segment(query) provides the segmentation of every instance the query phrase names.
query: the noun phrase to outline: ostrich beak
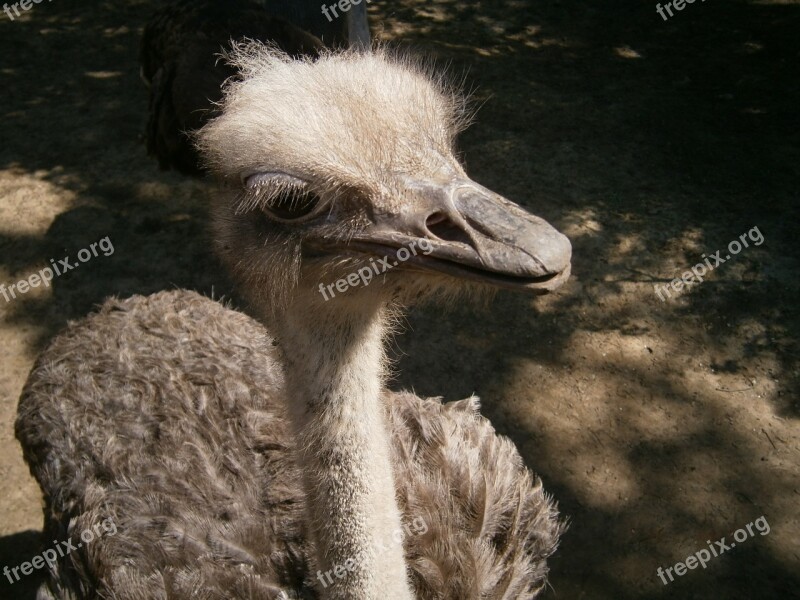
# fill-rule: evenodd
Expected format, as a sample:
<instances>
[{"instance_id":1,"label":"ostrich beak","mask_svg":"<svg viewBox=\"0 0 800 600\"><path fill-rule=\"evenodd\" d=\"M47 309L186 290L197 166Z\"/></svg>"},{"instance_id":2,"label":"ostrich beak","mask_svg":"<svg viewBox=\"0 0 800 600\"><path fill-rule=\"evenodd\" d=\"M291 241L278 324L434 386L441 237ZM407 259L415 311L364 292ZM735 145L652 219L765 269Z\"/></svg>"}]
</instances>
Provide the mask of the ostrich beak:
<instances>
[{"instance_id":1,"label":"ostrich beak","mask_svg":"<svg viewBox=\"0 0 800 600\"><path fill-rule=\"evenodd\" d=\"M456 277L469 279L500 287L540 294L552 291L564 283L570 274L571 245L568 239L544 220L529 213L507 199L468 179L442 185L414 182L408 188L414 199L392 210L375 213L373 225L353 236L346 246L352 249L391 257L395 264L442 272Z\"/></svg>"}]
</instances>

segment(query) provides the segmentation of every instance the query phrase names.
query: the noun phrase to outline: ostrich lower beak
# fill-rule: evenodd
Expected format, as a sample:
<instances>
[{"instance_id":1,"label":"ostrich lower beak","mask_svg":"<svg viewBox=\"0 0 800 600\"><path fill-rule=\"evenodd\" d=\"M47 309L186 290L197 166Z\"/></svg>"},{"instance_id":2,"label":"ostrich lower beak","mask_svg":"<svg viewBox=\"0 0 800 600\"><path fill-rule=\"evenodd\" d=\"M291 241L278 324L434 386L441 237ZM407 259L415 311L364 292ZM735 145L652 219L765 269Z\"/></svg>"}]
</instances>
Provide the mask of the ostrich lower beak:
<instances>
[{"instance_id":1,"label":"ostrich lower beak","mask_svg":"<svg viewBox=\"0 0 800 600\"><path fill-rule=\"evenodd\" d=\"M406 202L398 209L390 212L376 213L374 224L350 239L346 246L354 250L391 257L395 264L442 272L456 277L474 280L499 287L542 294L554 290L565 282L570 272L571 245L568 239L544 220L527 212L512 202L470 180L460 180L444 186L427 183L412 184L409 188L416 201Z\"/></svg>"}]
</instances>

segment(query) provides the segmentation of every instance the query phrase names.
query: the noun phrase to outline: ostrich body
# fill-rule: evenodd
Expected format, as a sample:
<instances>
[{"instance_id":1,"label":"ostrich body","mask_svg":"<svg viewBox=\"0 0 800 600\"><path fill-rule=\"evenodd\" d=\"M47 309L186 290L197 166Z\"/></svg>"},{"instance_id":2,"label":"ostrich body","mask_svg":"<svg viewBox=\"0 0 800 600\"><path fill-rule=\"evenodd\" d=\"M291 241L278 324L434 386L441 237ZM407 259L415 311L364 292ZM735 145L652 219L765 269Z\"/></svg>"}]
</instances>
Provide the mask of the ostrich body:
<instances>
[{"instance_id":1,"label":"ostrich body","mask_svg":"<svg viewBox=\"0 0 800 600\"><path fill-rule=\"evenodd\" d=\"M97 538L59 561L40 598L327 598L364 600L424 598L531 598L544 586L547 557L554 551L561 528L553 505L509 441L495 434L473 398L452 404L385 391L383 339L402 307L418 299L479 294L497 286L542 294L559 286L569 274L570 243L548 224L467 178L451 147L461 119L457 98L414 66L379 54L324 54L316 61L298 60L255 44L236 47L230 60L243 78L228 85L220 115L199 132L199 148L222 184L213 213L216 249L251 305L259 322L187 291L108 301L99 313L69 327L37 361L21 398L16 430L27 459L45 494L45 539L65 539L111 517L118 533ZM394 266L369 283L325 301L319 286L369 267L377 258ZM413 245L424 250L405 259L400 251Z\"/></svg>"}]
</instances>

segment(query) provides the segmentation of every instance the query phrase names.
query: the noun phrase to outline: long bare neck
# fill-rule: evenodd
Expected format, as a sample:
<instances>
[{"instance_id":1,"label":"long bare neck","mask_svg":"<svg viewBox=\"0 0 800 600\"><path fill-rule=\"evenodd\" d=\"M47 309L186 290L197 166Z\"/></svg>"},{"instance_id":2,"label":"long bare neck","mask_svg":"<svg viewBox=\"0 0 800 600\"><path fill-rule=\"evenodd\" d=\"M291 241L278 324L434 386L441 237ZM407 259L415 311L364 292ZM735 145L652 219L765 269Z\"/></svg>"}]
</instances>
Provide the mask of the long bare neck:
<instances>
[{"instance_id":1,"label":"long bare neck","mask_svg":"<svg viewBox=\"0 0 800 600\"><path fill-rule=\"evenodd\" d=\"M281 325L280 334L287 370L287 388L291 404L290 413L296 429L309 511L310 528L317 550L317 587L325 598L368 600L388 598L404 600L413 598L407 579L401 536L401 520L396 498L390 455L390 438L380 394L383 382L383 310L377 302L372 309L334 312L330 309L288 316Z\"/></svg>"}]
</instances>

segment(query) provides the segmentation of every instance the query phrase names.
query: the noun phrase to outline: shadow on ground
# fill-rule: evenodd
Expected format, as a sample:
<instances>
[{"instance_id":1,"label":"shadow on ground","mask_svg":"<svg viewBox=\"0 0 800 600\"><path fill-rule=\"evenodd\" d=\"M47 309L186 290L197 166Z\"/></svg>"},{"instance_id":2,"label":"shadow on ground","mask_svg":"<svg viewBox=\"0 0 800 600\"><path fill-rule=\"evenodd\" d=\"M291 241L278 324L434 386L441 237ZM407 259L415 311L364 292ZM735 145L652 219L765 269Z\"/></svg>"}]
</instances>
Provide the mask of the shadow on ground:
<instances>
[{"instance_id":1,"label":"shadow on ground","mask_svg":"<svg viewBox=\"0 0 800 600\"><path fill-rule=\"evenodd\" d=\"M3 598L13 598L17 600L34 600L36 596L36 591L41 580L42 571L35 571L26 576L18 570L16 573L10 572L13 568L37 555L42 549L41 531L28 530L11 535L0 537L0 565L9 566L9 574L3 576L0 582L0 592Z\"/></svg>"}]
</instances>

